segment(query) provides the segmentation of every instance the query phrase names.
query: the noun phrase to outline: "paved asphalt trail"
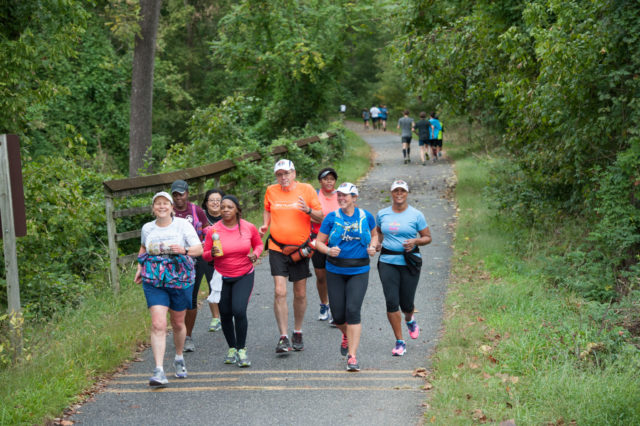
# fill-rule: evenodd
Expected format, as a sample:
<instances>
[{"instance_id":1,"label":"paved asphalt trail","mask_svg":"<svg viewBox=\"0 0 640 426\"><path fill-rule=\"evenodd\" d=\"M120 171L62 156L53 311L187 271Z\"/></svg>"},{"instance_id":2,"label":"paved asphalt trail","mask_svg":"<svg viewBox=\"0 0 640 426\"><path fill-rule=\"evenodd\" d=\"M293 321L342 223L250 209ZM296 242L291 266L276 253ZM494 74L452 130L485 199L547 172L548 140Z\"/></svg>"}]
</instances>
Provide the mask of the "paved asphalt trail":
<instances>
[{"instance_id":1,"label":"paved asphalt trail","mask_svg":"<svg viewBox=\"0 0 640 426\"><path fill-rule=\"evenodd\" d=\"M78 424L95 425L233 424L363 424L372 425L421 423L425 394L421 389L423 379L412 377L412 371L419 367L428 367L441 324L442 308L449 272L455 207L445 196L447 185L454 179L451 167L446 160L424 166L419 165L417 143L412 143L413 164L403 165L399 135L378 131L362 131L359 125L356 129L375 151L375 166L358 186L360 193L359 205L374 214L390 204L389 187L394 178L402 178L410 184L409 203L424 212L434 241L420 250L425 260L416 297L417 319L422 331L418 339L412 341L405 330L408 351L404 357L391 357L395 341L386 317L384 298L376 266L377 254L372 262L369 286L362 309L363 330L358 356L362 370L356 374L345 372L346 359L339 354L340 332L317 320L319 302L313 277L307 281L308 307L304 325L305 350L280 357L274 353L278 334L273 312L273 283L265 257L256 268L256 282L248 310L249 326L247 345L252 367L243 369L221 363L227 348L222 332L211 333L207 331L210 315L206 307L200 310L194 333L196 352L185 354L189 377L181 381L173 377L173 342L169 335L165 367L170 383L164 390L150 390L147 382L153 367L152 351L147 350L140 355L143 361L132 363L125 373L114 378L105 389L84 405L70 419ZM290 323L294 324L289 290Z\"/></svg>"}]
</instances>

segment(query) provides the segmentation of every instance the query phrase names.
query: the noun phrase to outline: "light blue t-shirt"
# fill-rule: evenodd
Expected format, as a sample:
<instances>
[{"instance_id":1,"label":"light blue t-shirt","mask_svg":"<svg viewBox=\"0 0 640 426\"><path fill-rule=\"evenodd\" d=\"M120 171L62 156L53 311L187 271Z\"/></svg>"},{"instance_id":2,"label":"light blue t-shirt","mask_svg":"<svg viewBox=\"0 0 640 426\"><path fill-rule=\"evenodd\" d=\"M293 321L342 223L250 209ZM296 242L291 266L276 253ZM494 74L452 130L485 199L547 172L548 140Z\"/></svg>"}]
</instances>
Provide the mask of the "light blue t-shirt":
<instances>
[{"instance_id":1,"label":"light blue t-shirt","mask_svg":"<svg viewBox=\"0 0 640 426\"><path fill-rule=\"evenodd\" d=\"M338 258L352 259L369 258L366 248L360 240L358 232L358 223L360 219L360 214L357 208L352 216L348 216L341 210L341 215L345 224L346 231L338 245L341 250ZM370 265L354 267L339 267L332 264L327 259L326 266L326 270L335 274L354 275L366 272L370 270ZM325 216L319 232L329 235L335 223L335 211ZM372 214L363 209L371 232L376 227L376 223Z\"/></svg>"},{"instance_id":2,"label":"light blue t-shirt","mask_svg":"<svg viewBox=\"0 0 640 426\"><path fill-rule=\"evenodd\" d=\"M409 205L403 212L399 213L394 212L391 207L384 208L378 212L376 219L377 225L380 229L384 238L382 246L389 250L403 252L404 250L402 243L408 239L415 238L419 235L419 231L423 230L428 227L426 220L423 213ZM403 255L392 255L386 254L380 256L380 261L384 263L399 265L407 265Z\"/></svg>"}]
</instances>

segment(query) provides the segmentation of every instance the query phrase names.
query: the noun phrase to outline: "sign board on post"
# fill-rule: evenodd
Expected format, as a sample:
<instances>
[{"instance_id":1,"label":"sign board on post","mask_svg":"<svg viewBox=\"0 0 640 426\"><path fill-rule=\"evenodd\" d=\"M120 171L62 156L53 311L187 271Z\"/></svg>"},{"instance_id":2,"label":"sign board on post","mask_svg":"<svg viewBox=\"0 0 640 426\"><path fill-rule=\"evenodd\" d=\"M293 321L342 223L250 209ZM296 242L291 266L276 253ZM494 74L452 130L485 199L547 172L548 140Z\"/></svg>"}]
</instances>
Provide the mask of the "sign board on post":
<instances>
[{"instance_id":1,"label":"sign board on post","mask_svg":"<svg viewBox=\"0 0 640 426\"><path fill-rule=\"evenodd\" d=\"M24 199L24 194L22 176L19 139L17 135L7 134L1 143L6 143L6 149L7 155L11 197L14 222L15 237L21 237L26 236L26 217ZM0 217L0 229L2 229L2 217ZM4 232L0 232L0 238L3 238ZM4 163L2 167L6 166Z\"/></svg>"}]
</instances>

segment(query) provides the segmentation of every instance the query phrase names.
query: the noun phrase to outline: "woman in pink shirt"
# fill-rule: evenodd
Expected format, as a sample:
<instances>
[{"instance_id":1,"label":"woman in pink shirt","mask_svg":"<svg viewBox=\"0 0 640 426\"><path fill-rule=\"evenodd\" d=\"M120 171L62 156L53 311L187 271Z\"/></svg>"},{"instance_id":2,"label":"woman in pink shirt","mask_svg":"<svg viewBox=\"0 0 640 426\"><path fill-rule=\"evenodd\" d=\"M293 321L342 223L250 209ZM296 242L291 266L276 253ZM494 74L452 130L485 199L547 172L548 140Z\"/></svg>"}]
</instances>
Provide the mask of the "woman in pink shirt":
<instances>
[{"instance_id":1,"label":"woman in pink shirt","mask_svg":"<svg viewBox=\"0 0 640 426\"><path fill-rule=\"evenodd\" d=\"M316 284L320 302L320 312L317 320L324 321L329 320L329 324L333 325L333 321L330 310L327 286L326 269L326 255L316 250L311 259L313 264L316 277ZM328 167L321 170L318 174L318 180L320 184L320 188L318 191L318 198L322 206L322 212L325 217L330 213L340 208L337 198L337 194L335 190L336 183L338 176L336 171L332 167ZM321 223L311 222L311 239L314 240L317 236Z\"/></svg>"},{"instance_id":2,"label":"woman in pink shirt","mask_svg":"<svg viewBox=\"0 0 640 426\"><path fill-rule=\"evenodd\" d=\"M228 354L223 361L227 364L235 364L241 367L249 367L251 363L248 358L245 344L248 326L248 322L246 312L248 303L254 284L254 265L263 250L262 241L255 226L240 217L242 211L237 198L232 195L225 195L221 202L221 210L222 220L209 227L205 237L203 258L207 261L211 261L215 255L215 272L212 282L212 291L216 290L215 280L220 278L222 282L219 303L219 307L223 333L229 346ZM214 243L214 233L218 235L222 251Z\"/></svg>"}]
</instances>

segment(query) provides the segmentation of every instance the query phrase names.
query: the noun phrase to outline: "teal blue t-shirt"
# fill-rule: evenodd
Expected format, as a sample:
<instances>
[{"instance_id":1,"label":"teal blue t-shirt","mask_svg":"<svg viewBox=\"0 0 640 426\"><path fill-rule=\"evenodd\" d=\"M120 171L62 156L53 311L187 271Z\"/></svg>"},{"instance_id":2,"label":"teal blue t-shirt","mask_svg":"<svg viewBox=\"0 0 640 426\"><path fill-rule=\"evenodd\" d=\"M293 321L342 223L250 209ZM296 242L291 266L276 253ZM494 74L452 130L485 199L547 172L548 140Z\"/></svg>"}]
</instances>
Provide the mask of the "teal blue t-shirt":
<instances>
[{"instance_id":1,"label":"teal blue t-shirt","mask_svg":"<svg viewBox=\"0 0 640 426\"><path fill-rule=\"evenodd\" d=\"M423 213L409 205L407 209L400 213L393 212L392 207L384 208L377 213L376 222L382 233L383 237L383 241L382 246L388 250L404 252L403 242L408 239L415 238L419 235L419 231L423 230L428 227L426 220ZM399 265L406 265L403 255L392 255L386 254L380 256L380 261L384 263Z\"/></svg>"}]
</instances>

